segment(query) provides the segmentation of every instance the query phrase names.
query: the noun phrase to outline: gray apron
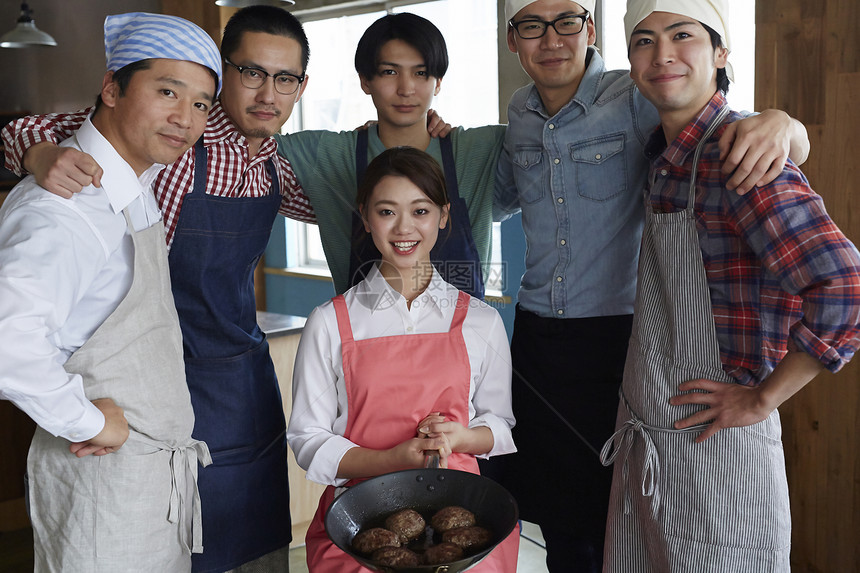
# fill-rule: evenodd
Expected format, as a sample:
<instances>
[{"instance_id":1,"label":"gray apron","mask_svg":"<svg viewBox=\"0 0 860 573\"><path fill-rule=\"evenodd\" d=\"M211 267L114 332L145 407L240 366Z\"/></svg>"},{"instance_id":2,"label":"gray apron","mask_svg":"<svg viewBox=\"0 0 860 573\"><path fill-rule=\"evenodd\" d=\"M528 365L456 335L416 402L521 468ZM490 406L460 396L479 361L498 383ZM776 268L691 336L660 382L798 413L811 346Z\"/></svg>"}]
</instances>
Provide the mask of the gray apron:
<instances>
[{"instance_id":1,"label":"gray apron","mask_svg":"<svg viewBox=\"0 0 860 573\"><path fill-rule=\"evenodd\" d=\"M114 454L78 458L69 452L69 442L37 428L28 456L31 513L36 549L36 570L91 573L191 571L191 552L202 552L199 497L196 485L198 459L204 466L211 462L206 444L191 438L194 418L185 378L181 334L171 292L162 222L137 233L124 212L134 245L134 271L132 287L116 309L64 366L67 372L81 374L87 399L110 397L123 408L131 430L127 442Z\"/></svg>"},{"instance_id":2,"label":"gray apron","mask_svg":"<svg viewBox=\"0 0 860 573\"><path fill-rule=\"evenodd\" d=\"M632 573L657 572L750 572L789 571L790 513L779 417L776 410L763 422L747 427L723 429L700 445L693 441L704 426L675 431L673 423L701 409L701 405L669 406L668 401L683 381L703 378L725 383L735 383L722 369L709 292L694 216L697 165L703 143L709 139L729 111L726 106L713 121L694 154L687 210L674 213L654 213L648 205L642 243L634 322L625 368L615 433L605 445L600 457L605 465L615 462L605 545L604 572ZM652 177L651 185L657 190L664 180Z\"/></svg>"}]
</instances>

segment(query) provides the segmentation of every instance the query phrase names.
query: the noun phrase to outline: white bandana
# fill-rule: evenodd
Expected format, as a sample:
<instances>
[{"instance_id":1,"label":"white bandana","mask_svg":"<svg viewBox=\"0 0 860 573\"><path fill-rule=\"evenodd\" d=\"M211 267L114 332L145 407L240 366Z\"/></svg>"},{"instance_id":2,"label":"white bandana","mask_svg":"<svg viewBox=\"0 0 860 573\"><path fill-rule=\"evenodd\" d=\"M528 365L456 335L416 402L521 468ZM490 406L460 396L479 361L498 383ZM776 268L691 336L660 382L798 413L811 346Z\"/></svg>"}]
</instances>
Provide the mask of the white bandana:
<instances>
[{"instance_id":1,"label":"white bandana","mask_svg":"<svg viewBox=\"0 0 860 573\"><path fill-rule=\"evenodd\" d=\"M525 7L535 2L537 0L505 0L505 17L508 22L521 10ZM587 11L593 18L595 6L595 0L582 0L575 2Z\"/></svg>"},{"instance_id":2,"label":"white bandana","mask_svg":"<svg viewBox=\"0 0 860 573\"><path fill-rule=\"evenodd\" d=\"M728 26L728 2L724 0L627 0L627 10L624 20L627 43L629 48L631 36L636 26L653 12L665 12L690 17L711 28L719 34L726 49L731 50ZM734 81L731 65L727 61L726 68L727 76L730 81Z\"/></svg>"}]
</instances>

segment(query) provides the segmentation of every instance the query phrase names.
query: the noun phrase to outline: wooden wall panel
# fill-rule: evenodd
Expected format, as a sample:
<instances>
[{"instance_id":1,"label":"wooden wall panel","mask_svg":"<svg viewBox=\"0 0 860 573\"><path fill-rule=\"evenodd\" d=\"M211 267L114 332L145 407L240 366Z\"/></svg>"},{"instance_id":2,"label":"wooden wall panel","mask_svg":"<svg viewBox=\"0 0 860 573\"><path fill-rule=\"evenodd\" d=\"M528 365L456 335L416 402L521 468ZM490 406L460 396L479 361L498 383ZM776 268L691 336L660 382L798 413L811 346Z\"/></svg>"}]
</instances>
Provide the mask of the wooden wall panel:
<instances>
[{"instance_id":1,"label":"wooden wall panel","mask_svg":"<svg viewBox=\"0 0 860 573\"><path fill-rule=\"evenodd\" d=\"M196 24L206 31L215 41L219 47L223 28L221 20L221 8L215 5L214 0L161 0L161 12L165 14L182 17Z\"/></svg>"},{"instance_id":2,"label":"wooden wall panel","mask_svg":"<svg viewBox=\"0 0 860 573\"><path fill-rule=\"evenodd\" d=\"M847 237L860 244L860 196L855 190L860 170L860 111L855 102L860 89L860 4L855 0L823 0L814 4L797 0L758 0L756 19L756 109L775 107L786 111L806 124L811 142L811 157L802 167L815 190L823 197L830 213ZM860 393L860 358L835 375L824 373L781 408L793 520L792 551L792 572L860 572Z\"/></svg>"}]
</instances>

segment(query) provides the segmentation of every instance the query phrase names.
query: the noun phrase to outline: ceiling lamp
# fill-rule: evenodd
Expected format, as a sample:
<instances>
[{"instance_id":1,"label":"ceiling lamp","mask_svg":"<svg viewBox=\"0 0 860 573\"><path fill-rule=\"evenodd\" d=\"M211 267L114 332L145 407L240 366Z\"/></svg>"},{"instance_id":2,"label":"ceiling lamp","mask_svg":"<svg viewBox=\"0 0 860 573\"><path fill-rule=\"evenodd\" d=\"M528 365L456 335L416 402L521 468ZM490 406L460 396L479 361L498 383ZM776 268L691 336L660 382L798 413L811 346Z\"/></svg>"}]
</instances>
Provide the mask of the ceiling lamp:
<instances>
[{"instance_id":1,"label":"ceiling lamp","mask_svg":"<svg viewBox=\"0 0 860 573\"><path fill-rule=\"evenodd\" d=\"M265 4L278 6L291 5L295 4L295 0L216 0L215 4L219 6L228 7L243 7L253 5Z\"/></svg>"},{"instance_id":2,"label":"ceiling lamp","mask_svg":"<svg viewBox=\"0 0 860 573\"><path fill-rule=\"evenodd\" d=\"M27 3L22 1L21 8L21 14L14 29L0 37L0 47L5 48L23 48L37 45L46 46L57 46L56 41L48 34L37 29L31 16L32 12Z\"/></svg>"}]
</instances>

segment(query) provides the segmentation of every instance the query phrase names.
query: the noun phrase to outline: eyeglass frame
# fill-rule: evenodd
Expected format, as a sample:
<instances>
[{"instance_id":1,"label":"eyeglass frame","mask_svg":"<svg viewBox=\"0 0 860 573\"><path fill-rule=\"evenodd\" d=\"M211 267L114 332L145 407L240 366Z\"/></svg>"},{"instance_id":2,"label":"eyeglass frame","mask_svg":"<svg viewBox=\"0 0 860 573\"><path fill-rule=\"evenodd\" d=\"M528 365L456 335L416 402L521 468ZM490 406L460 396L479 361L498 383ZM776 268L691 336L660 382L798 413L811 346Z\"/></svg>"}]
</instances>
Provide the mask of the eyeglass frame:
<instances>
[{"instance_id":1,"label":"eyeglass frame","mask_svg":"<svg viewBox=\"0 0 860 573\"><path fill-rule=\"evenodd\" d=\"M300 76L287 72L280 72L272 74L263 69L256 66L240 66L230 62L227 58L223 58L223 61L237 70L240 74L240 80L243 86L249 89L259 89L264 86L268 78L272 76L275 91L282 95L292 95L298 92L299 88L307 78L305 73ZM277 89L278 83L275 78L286 76L297 79L296 89L289 93L284 93ZM252 70L260 73L263 77L263 81L259 86L253 87L246 85L243 72L246 70Z\"/></svg>"},{"instance_id":2,"label":"eyeglass frame","mask_svg":"<svg viewBox=\"0 0 860 573\"><path fill-rule=\"evenodd\" d=\"M577 14L561 16L551 21L547 21L535 18L528 18L515 22L511 19L507 24L514 29L519 37L525 40L538 39L544 37L550 26L559 36L572 36L581 33L586 26L587 21L590 16L589 12L587 11L581 14ZM556 28L555 24L560 21L575 18L579 18L582 22L580 30L574 33L562 33ZM520 24L529 22L543 24L544 28L541 35L527 38L522 35L518 27Z\"/></svg>"}]
</instances>

